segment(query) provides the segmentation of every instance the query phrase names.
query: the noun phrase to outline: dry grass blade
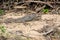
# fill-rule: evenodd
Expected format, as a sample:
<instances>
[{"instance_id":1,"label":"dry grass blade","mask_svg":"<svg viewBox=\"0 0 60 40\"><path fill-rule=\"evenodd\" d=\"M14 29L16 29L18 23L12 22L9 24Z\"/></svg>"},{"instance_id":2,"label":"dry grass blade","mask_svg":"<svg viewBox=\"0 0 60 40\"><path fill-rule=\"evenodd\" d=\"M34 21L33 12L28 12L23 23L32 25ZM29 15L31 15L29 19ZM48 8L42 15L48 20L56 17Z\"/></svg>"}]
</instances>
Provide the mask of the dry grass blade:
<instances>
[{"instance_id":1,"label":"dry grass blade","mask_svg":"<svg viewBox=\"0 0 60 40\"><path fill-rule=\"evenodd\" d=\"M16 6L13 8L28 8L25 6Z\"/></svg>"}]
</instances>

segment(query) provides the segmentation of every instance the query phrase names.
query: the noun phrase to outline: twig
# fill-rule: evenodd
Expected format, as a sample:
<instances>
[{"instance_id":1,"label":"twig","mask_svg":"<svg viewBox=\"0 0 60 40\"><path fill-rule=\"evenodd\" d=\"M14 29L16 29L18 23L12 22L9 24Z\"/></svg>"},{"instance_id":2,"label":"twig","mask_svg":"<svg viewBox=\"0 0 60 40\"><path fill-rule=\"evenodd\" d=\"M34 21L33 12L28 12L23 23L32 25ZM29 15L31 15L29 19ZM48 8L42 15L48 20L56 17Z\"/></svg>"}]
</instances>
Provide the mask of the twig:
<instances>
[{"instance_id":1,"label":"twig","mask_svg":"<svg viewBox=\"0 0 60 40\"><path fill-rule=\"evenodd\" d=\"M46 6L45 4L44 6L36 9L36 12L40 11L40 10L45 8Z\"/></svg>"},{"instance_id":2,"label":"twig","mask_svg":"<svg viewBox=\"0 0 60 40\"><path fill-rule=\"evenodd\" d=\"M30 2L41 3L45 4L53 8L55 8L50 4L51 2L50 3L48 2L36 1L24 1L30 3Z\"/></svg>"}]
</instances>

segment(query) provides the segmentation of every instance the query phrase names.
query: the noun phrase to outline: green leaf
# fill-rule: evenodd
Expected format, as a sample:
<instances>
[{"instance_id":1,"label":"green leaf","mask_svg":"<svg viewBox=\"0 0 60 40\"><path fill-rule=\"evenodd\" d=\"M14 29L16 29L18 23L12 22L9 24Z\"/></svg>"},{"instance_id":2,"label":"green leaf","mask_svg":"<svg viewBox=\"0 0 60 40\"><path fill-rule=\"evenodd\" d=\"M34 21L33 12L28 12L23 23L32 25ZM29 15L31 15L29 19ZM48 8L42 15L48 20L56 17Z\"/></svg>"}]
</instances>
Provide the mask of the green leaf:
<instances>
[{"instance_id":1,"label":"green leaf","mask_svg":"<svg viewBox=\"0 0 60 40\"><path fill-rule=\"evenodd\" d=\"M5 33L6 29L5 30L5 26L0 26L0 29L2 33Z\"/></svg>"},{"instance_id":2,"label":"green leaf","mask_svg":"<svg viewBox=\"0 0 60 40\"><path fill-rule=\"evenodd\" d=\"M42 12L47 13L50 11L47 9L43 9Z\"/></svg>"}]
</instances>

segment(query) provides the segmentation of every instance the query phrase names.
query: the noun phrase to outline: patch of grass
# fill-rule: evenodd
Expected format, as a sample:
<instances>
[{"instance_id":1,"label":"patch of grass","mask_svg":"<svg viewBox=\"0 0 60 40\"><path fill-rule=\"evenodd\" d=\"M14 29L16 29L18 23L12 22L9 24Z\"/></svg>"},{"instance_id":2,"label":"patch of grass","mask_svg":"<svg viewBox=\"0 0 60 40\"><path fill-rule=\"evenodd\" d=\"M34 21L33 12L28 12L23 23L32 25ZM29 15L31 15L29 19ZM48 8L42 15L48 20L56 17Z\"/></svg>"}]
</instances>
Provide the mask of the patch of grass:
<instances>
[{"instance_id":1,"label":"patch of grass","mask_svg":"<svg viewBox=\"0 0 60 40\"><path fill-rule=\"evenodd\" d=\"M49 12L49 9L43 9L42 12L46 14L47 13Z\"/></svg>"}]
</instances>

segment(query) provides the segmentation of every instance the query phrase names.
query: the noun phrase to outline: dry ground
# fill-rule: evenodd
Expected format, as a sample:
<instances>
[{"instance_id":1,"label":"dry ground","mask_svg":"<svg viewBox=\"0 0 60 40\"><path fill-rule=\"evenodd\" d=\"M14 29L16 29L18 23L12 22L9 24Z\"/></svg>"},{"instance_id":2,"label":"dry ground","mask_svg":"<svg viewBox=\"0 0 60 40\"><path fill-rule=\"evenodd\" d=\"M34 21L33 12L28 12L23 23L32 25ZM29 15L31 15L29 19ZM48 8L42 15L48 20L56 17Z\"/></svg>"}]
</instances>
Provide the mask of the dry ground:
<instances>
[{"instance_id":1,"label":"dry ground","mask_svg":"<svg viewBox=\"0 0 60 40\"><path fill-rule=\"evenodd\" d=\"M7 25L6 23L1 23L1 25L4 25L7 28L7 32L9 32L11 36L11 37L8 37L9 38L8 40L20 40L18 36L24 35L25 37L22 37L25 38L24 40L46 40L44 36L43 37L41 33L38 32L33 30L41 30L41 28L43 28L45 25L52 25L52 24L55 24L55 25L60 25L60 15L57 14L54 14L52 15L52 14L45 14L41 16L41 20L38 20L38 21L30 21L25 23L8 23ZM4 21L4 19L7 19L7 18L20 18L20 17L23 17L24 15L27 15L23 13L23 14L22 13L19 13L19 14L13 12L12 13L8 13L2 17ZM14 39L15 36L14 37L12 37L13 35L17 35L17 37L16 37L17 39ZM27 37L33 38L32 39L29 39ZM50 20L49 22L48 20ZM12 38L11 38L12 37ZM18 37L18 38L17 37ZM26 38L25 38L26 37ZM27 38L27 39L26 38ZM58 39L57 40L58 40Z\"/></svg>"}]
</instances>

